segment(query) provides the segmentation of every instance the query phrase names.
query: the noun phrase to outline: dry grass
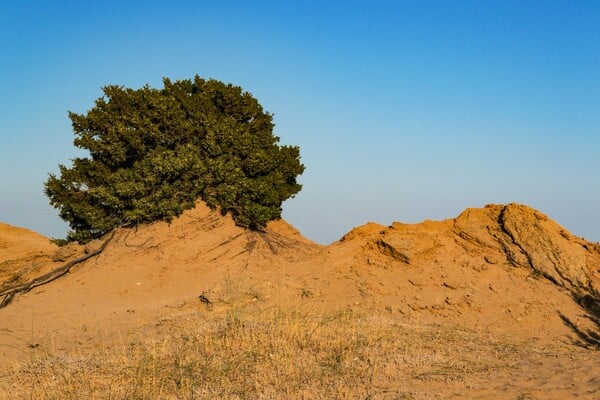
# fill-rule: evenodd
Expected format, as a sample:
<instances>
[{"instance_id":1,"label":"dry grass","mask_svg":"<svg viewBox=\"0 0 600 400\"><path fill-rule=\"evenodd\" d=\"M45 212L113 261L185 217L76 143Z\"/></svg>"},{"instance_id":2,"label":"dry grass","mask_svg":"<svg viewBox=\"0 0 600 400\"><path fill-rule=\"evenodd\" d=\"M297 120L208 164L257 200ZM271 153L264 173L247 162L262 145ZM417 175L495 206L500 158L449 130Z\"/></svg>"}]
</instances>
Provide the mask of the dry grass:
<instances>
[{"instance_id":1,"label":"dry grass","mask_svg":"<svg viewBox=\"0 0 600 400\"><path fill-rule=\"evenodd\" d=\"M281 309L259 312L254 307L237 305L209 311L202 310L149 329L117 345L111 344L67 354L55 352L36 355L26 362L0 371L0 398L16 399L279 399L405 399L420 398L416 389L419 385L445 384L479 376L488 376L498 369L509 370L517 348L513 345L478 339L474 332L451 327L403 324L384 314L377 316L347 311L317 315Z\"/></svg>"}]
</instances>

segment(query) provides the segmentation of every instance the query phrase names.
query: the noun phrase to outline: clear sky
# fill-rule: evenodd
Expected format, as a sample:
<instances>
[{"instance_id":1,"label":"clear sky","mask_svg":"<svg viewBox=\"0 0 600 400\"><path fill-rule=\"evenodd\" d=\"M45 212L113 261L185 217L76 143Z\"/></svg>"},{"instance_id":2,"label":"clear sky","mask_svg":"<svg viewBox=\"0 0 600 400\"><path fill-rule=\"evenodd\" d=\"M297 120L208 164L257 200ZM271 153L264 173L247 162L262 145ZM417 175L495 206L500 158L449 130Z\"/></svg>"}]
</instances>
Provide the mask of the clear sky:
<instances>
[{"instance_id":1,"label":"clear sky","mask_svg":"<svg viewBox=\"0 0 600 400\"><path fill-rule=\"evenodd\" d=\"M77 154L67 110L86 113L107 83L136 88L146 84L160 88L162 77L185 79L198 75L240 85L255 96L267 111L274 113L276 132L283 144L299 145L306 169L300 180L304 187L300 194L284 203L284 217L311 239L325 244L338 239L351 228L370 221L386 224L455 217L462 209L493 203L520 202L541 210L575 234L600 242L600 1L226 1L0 1L0 221L33 229L51 237L64 237L67 229L43 194L43 181Z\"/></svg>"}]
</instances>

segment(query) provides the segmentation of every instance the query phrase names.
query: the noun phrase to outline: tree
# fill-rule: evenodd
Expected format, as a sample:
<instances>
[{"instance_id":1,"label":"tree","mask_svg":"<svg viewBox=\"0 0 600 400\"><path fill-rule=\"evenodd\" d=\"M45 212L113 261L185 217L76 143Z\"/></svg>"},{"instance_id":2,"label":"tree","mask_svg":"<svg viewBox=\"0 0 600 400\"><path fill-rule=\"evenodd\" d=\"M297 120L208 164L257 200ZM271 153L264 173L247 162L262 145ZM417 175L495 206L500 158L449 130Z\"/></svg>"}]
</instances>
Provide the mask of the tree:
<instances>
[{"instance_id":1,"label":"tree","mask_svg":"<svg viewBox=\"0 0 600 400\"><path fill-rule=\"evenodd\" d=\"M51 174L45 184L45 192L60 215L72 227L66 239L84 242L99 237L118 226L161 220L170 220L193 206L197 199L203 199L212 209L219 208L223 214L230 213L238 225L252 229L260 229L269 221L281 217L281 203L301 190L295 178L304 171L298 147L278 145L279 138L273 134L273 119L250 93L243 91L240 87L214 80L205 80L196 75L194 79L171 82L168 78L163 79L163 89L154 89L147 85L137 90L116 86L103 87L104 95L95 101L95 106L85 114L69 113L75 135L74 146L88 151L89 156L73 159L71 168L59 164L59 175Z\"/></svg>"}]
</instances>

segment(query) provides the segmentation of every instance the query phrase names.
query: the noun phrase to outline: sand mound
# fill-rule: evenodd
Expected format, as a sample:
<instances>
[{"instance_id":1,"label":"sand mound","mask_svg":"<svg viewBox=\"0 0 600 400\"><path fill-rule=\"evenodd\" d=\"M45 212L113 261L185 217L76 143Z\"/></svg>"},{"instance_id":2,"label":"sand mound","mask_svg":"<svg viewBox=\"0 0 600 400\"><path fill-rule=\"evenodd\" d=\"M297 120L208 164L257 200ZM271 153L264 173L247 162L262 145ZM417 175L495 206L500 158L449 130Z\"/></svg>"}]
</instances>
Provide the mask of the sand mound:
<instances>
[{"instance_id":1,"label":"sand mound","mask_svg":"<svg viewBox=\"0 0 600 400\"><path fill-rule=\"evenodd\" d=\"M295 260L313 252L321 246L305 238L293 227L282 220L270 222L264 232L250 232L235 225L231 218L210 210L204 203L199 202L195 208L186 212L172 223L158 222L131 228L121 228L101 239L95 240L84 246L72 244L59 248L48 239L34 232L2 224L0 228L0 263L2 276L0 287L6 287L18 280L30 279L77 257L95 251L110 237L110 244L101 259L102 263L123 272L133 265L150 270L158 266L175 266L181 269L191 265L195 268L199 265L217 267L222 264L247 266L253 264L270 265ZM99 258L93 261L96 266Z\"/></svg>"},{"instance_id":2,"label":"sand mound","mask_svg":"<svg viewBox=\"0 0 600 400\"><path fill-rule=\"evenodd\" d=\"M440 270L447 270L452 267L480 269L495 265L521 268L533 274L539 274L559 286L571 291L589 293L600 293L600 245L588 242L573 235L543 214L524 205L510 204L508 205L489 205L482 209L468 209L455 219L438 222L428 221L418 224L404 224L396 222L385 228L379 225L369 224L355 229L341 239L340 244L358 240L363 241L364 257L378 253L410 266L430 266Z\"/></svg>"},{"instance_id":3,"label":"sand mound","mask_svg":"<svg viewBox=\"0 0 600 400\"><path fill-rule=\"evenodd\" d=\"M198 203L195 209L189 210L171 223L159 222L131 228L121 228L101 239L84 246L73 245L69 248L58 248L39 235L31 234L30 244L26 245L14 234L10 243L20 243L11 253L11 259L2 259L2 266L10 262L12 270L29 264L35 259L41 267L25 276L29 279L33 272L43 273L64 264L67 260L98 248L105 240L111 239L102 253L73 267L69 273L57 280L15 297L9 306L0 310L0 332L4 329L12 332L0 350L18 356L12 349L21 347L23 338L32 332L32 320L36 322L33 330L41 335L69 336L76 337L82 326L94 325L101 329L108 326L118 330L142 321L148 322L171 314L189 302L197 303L201 294L210 292L213 300L224 299L229 286L239 284L244 281L261 282L268 279L269 271L282 271L286 266L317 252L323 247L313 243L284 221L275 221L269 224L264 232L250 232L235 225L232 218L211 210L203 203ZM4 288L26 280L24 274L17 280L13 272L11 279L3 281ZM22 232L15 228L13 231L22 236Z\"/></svg>"},{"instance_id":4,"label":"sand mound","mask_svg":"<svg viewBox=\"0 0 600 400\"><path fill-rule=\"evenodd\" d=\"M600 246L576 237L541 213L523 205L488 205L482 209L468 209L456 218L443 221L428 221L418 224L394 223L388 227L371 223L353 230L328 248L318 263L331 266L331 272L337 279L337 294L330 296L331 290L322 290L327 303L334 298L350 300L350 304L369 304L405 315L431 321L450 321L496 333L515 334L546 340L566 339L571 332L565 327L565 319L587 327L588 320L576 301L597 299L600 287Z\"/></svg>"},{"instance_id":5,"label":"sand mound","mask_svg":"<svg viewBox=\"0 0 600 400\"><path fill-rule=\"evenodd\" d=\"M371 223L351 231L338 242L326 247L313 243L284 221L271 222L264 232L250 232L236 226L231 218L198 203L195 209L187 211L172 223L158 222L133 228L118 229L102 253L78 265L66 276L15 298L10 306L0 310L0 331L10 331L1 351L6 358L19 356L25 342L50 336L55 346L62 339L66 348L77 342L83 326L119 331L191 311L197 307L226 305L239 300L254 302L257 308L283 307L323 311L349 310L390 315L403 320L455 324L496 335L517 335L547 342L570 340L574 326L586 330L590 323L576 299L587 295L596 296L599 288L600 246L575 237L541 213L522 205L491 205L481 209L468 209L455 219L410 224L394 223L390 226ZM46 239L33 233L2 225L0 266L17 259L24 266L36 257L47 262L45 269L69 257L57 255L57 248ZM66 251L75 255L87 251L79 247ZM88 251L102 240L87 246Z\"/></svg>"},{"instance_id":6,"label":"sand mound","mask_svg":"<svg viewBox=\"0 0 600 400\"><path fill-rule=\"evenodd\" d=\"M56 250L57 246L51 243L49 239L32 231L22 228L0 223L0 261L5 262L11 260L20 258L41 256L53 254Z\"/></svg>"},{"instance_id":7,"label":"sand mound","mask_svg":"<svg viewBox=\"0 0 600 400\"><path fill-rule=\"evenodd\" d=\"M57 267L59 262L67 259L74 254L75 249L73 245L67 250L73 254L67 254L66 249L59 251L59 248L47 238L35 232L22 228L12 226L4 223L0 223L0 291L5 287L25 282L45 273Z\"/></svg>"}]
</instances>

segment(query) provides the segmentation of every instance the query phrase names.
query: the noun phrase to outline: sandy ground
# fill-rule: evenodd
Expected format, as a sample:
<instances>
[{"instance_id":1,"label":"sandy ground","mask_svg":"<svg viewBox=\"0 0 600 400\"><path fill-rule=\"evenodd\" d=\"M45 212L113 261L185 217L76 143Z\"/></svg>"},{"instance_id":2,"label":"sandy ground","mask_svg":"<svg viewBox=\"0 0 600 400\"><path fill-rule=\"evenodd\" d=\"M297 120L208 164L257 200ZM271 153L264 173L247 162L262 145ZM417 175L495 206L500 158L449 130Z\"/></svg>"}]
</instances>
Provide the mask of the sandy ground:
<instances>
[{"instance_id":1,"label":"sandy ground","mask_svg":"<svg viewBox=\"0 0 600 400\"><path fill-rule=\"evenodd\" d=\"M247 232L201 203L170 224L161 222L117 231L102 253L73 267L67 275L16 297L7 307L0 309L0 368L12 368L40 355L84 353L143 335L154 340L190 318L218 319L243 303L245 312L258 318L274 310L303 313L309 317L344 312L367 317L375 326L396 327L401 334L386 347L396 358L382 373L377 392L365 390L369 383L342 398L429 398L600 399L600 353L594 339L599 330L593 300L600 287L600 246L576 237L539 212L521 205L495 206L467 210L453 220L384 226L372 223L357 228L329 246L316 245L282 220L271 223L264 232ZM99 247L101 241L85 246L73 245L60 249L35 232L0 224L0 291L46 272ZM0 374L0 388L20 399L12 373ZM400 352L402 337L412 337L415 348L408 345Z\"/></svg>"}]
</instances>

